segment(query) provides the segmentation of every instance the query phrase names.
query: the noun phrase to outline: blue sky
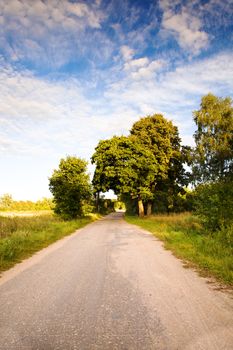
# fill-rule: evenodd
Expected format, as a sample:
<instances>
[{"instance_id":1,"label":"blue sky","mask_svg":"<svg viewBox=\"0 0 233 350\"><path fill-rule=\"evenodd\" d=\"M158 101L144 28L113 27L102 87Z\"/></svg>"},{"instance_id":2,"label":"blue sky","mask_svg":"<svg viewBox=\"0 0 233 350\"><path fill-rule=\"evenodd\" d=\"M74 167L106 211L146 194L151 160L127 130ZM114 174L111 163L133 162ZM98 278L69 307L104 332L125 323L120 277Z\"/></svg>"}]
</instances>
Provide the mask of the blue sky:
<instances>
[{"instance_id":1,"label":"blue sky","mask_svg":"<svg viewBox=\"0 0 233 350\"><path fill-rule=\"evenodd\" d=\"M30 199L34 200L50 195L48 188L48 178L57 167L61 158L67 155L75 155L89 160L99 140L108 138L114 135L127 134L133 123L141 117L149 114L162 113L178 126L183 144L192 145L195 128L192 117L192 111L199 108L200 100L204 94L211 92L219 96L233 96L233 0L199 0L187 1L165 0L158 1L146 0L123 1L115 0L76 1L58 0L0 0L0 157L1 161L0 182L0 194L9 193L16 199ZM88 171L93 172L91 164Z\"/></svg>"}]
</instances>

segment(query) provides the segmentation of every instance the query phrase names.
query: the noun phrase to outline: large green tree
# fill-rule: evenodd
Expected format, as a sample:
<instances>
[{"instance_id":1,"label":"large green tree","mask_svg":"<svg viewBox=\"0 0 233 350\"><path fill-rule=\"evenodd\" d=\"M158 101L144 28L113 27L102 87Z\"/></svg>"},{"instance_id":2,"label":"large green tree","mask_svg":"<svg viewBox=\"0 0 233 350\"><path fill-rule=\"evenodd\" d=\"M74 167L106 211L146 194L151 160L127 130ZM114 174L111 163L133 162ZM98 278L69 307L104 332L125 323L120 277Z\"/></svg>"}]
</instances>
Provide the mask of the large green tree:
<instances>
[{"instance_id":1,"label":"large green tree","mask_svg":"<svg viewBox=\"0 0 233 350\"><path fill-rule=\"evenodd\" d=\"M199 110L193 112L194 120L197 126L197 130L194 135L196 143L196 148L194 152L194 165L193 170L195 179L201 182L205 181L222 179L232 173L233 167L233 112L232 101L229 97L223 98L217 97L212 94L208 94L202 98Z\"/></svg>"},{"instance_id":2,"label":"large green tree","mask_svg":"<svg viewBox=\"0 0 233 350\"><path fill-rule=\"evenodd\" d=\"M87 170L87 162L82 159L75 157L68 156L60 161L59 168L55 170L49 180L49 187L54 197L55 207L55 212L59 214L65 218L75 218L83 214L83 206L85 202L90 199L91 193L91 188L89 176L86 172Z\"/></svg>"},{"instance_id":3,"label":"large green tree","mask_svg":"<svg viewBox=\"0 0 233 350\"><path fill-rule=\"evenodd\" d=\"M156 174L160 171L160 167L152 152L141 144L137 142L137 138L133 136L125 137L124 136L118 137L116 136L108 140L100 141L92 158L92 162L96 164L96 168L93 180L93 184L94 188L97 193L101 191L105 192L111 189L118 195L128 194L133 199L137 199L138 203L139 216L144 216L144 210L143 201L151 199L153 196L153 185L155 181Z\"/></svg>"},{"instance_id":4,"label":"large green tree","mask_svg":"<svg viewBox=\"0 0 233 350\"><path fill-rule=\"evenodd\" d=\"M158 165L158 170L155 177L153 185L154 194L154 198L156 197L157 191L164 191L164 196L167 200L167 207L173 207L174 198L182 188L182 186L187 185L188 181L187 174L184 169L183 164L188 161L189 148L185 147L181 147L181 141L179 136L178 129L172 122L167 120L163 115L158 114L142 118L134 124L131 130L131 134L135 137L140 144L151 151ZM147 203L147 214L150 216L152 204L152 199L149 199Z\"/></svg>"},{"instance_id":5,"label":"large green tree","mask_svg":"<svg viewBox=\"0 0 233 350\"><path fill-rule=\"evenodd\" d=\"M166 189L167 193L177 192L177 184L182 182L180 181L185 178L185 173L183 168L184 154L180 145L180 140L177 128L169 121L159 114L155 114L141 119L134 124L128 137L114 137L110 140L100 141L92 158L92 160L96 165L93 183L96 192L105 191L111 189L125 198L137 199L139 215L143 216L144 210L144 205L147 204L147 215L151 215L151 210L157 187Z\"/></svg>"},{"instance_id":6,"label":"large green tree","mask_svg":"<svg viewBox=\"0 0 233 350\"><path fill-rule=\"evenodd\" d=\"M233 112L232 101L229 97L223 98L217 97L212 94L208 94L202 98L199 110L193 112L195 122L197 126L197 130L194 135L196 143L196 146L193 151L193 175L194 181L197 185L195 193L195 200L196 212L202 219L206 227L214 231L222 227L227 227L232 225L232 202L233 174Z\"/></svg>"}]
</instances>

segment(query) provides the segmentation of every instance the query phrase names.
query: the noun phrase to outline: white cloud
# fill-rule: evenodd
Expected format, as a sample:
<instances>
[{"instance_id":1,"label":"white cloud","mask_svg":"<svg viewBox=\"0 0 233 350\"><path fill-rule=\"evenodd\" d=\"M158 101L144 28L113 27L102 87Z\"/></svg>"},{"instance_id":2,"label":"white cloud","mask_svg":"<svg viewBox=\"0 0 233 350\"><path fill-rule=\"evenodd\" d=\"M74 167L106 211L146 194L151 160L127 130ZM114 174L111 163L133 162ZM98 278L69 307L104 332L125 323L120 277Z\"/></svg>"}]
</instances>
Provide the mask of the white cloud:
<instances>
[{"instance_id":1,"label":"white cloud","mask_svg":"<svg viewBox=\"0 0 233 350\"><path fill-rule=\"evenodd\" d=\"M34 0L32 5L31 0L8 0L10 1L0 2L0 19L5 22L0 35L0 47L5 53L5 55L13 61L24 60L31 62L36 66L45 65L56 69L68 62L79 55L83 53L83 42L92 38L87 32L101 29L102 22L106 19L106 15L100 8L100 2L88 4L84 2L78 2L72 3L67 0L61 1L51 0L47 2L40 0ZM36 48L29 47L29 43L33 44ZM91 49L91 45L87 48Z\"/></svg>"},{"instance_id":2,"label":"white cloud","mask_svg":"<svg viewBox=\"0 0 233 350\"><path fill-rule=\"evenodd\" d=\"M126 70L137 69L141 67L143 67L149 63L149 59L147 57L143 57L141 58L135 59L129 60L129 61L125 63L124 67Z\"/></svg>"},{"instance_id":3,"label":"white cloud","mask_svg":"<svg viewBox=\"0 0 233 350\"><path fill-rule=\"evenodd\" d=\"M219 36L220 32L225 32L226 35L232 31L225 28L230 28L232 21L232 17L233 5L232 0L210 0L202 2L199 0L186 1L182 3L180 0L160 0L159 5L163 12L162 28L160 34L162 37L167 39L168 35L172 35L177 41L181 48L185 49L189 54L196 55L209 46L216 36Z\"/></svg>"},{"instance_id":4,"label":"white cloud","mask_svg":"<svg viewBox=\"0 0 233 350\"><path fill-rule=\"evenodd\" d=\"M66 153L73 152L77 148L89 156L100 138L107 138L114 134L127 133L133 122L140 116L151 113L161 112L180 123L182 135L187 136L188 128L193 127L192 116L192 110L198 107L201 96L211 91L219 96L230 95L233 90L233 82L231 73L233 69L233 61L231 53L226 53L205 60L179 67L172 71L161 71L165 63L156 60L149 62L145 60L135 64L133 59L132 70L127 70L124 77L106 72L102 79L108 78L108 85L104 92L95 97L88 96L88 89L75 79L70 79L63 81L50 81L37 78L27 71L17 72L6 66L0 73L0 98L2 102L0 106L1 139L0 143L4 150L11 153L26 152L31 153L46 150L52 153L60 153L64 148Z\"/></svg>"},{"instance_id":5,"label":"white cloud","mask_svg":"<svg viewBox=\"0 0 233 350\"><path fill-rule=\"evenodd\" d=\"M158 60L154 60L152 61L146 65L141 67L139 67L139 69L132 72L131 75L133 79L139 80L143 78L148 79L153 79L156 72L160 71L161 68L164 67L165 63L164 61Z\"/></svg>"},{"instance_id":6,"label":"white cloud","mask_svg":"<svg viewBox=\"0 0 233 350\"><path fill-rule=\"evenodd\" d=\"M162 27L166 30L170 32L176 39L181 47L182 48L187 50L195 55L199 54L200 51L208 46L209 40L207 33L201 29L201 21L196 17L189 13L183 8L181 13L177 14L174 13L170 10L165 11L163 16Z\"/></svg>"},{"instance_id":7,"label":"white cloud","mask_svg":"<svg viewBox=\"0 0 233 350\"><path fill-rule=\"evenodd\" d=\"M186 104L187 100L184 96L196 96L204 94L204 93L212 90L219 91L219 93L231 93L233 89L233 81L231 73L233 66L232 53L225 53L203 60L181 66L172 71L168 71L161 76L159 80L153 78L149 79L145 79L142 77L141 81L133 82L129 80L125 80L125 91L129 91L132 89L138 90L138 95L147 96L147 100L151 100L151 93L156 92L155 96L157 96L156 100L162 101L164 100L173 107L173 102L178 103ZM123 85L120 81L120 89L123 90ZM115 89L117 90L117 85L115 85Z\"/></svg>"},{"instance_id":8,"label":"white cloud","mask_svg":"<svg viewBox=\"0 0 233 350\"><path fill-rule=\"evenodd\" d=\"M132 79L132 76L126 76L125 79L110 85L108 92L106 92L106 97L111 101L117 101L123 106L131 106L135 111L135 118L150 113L162 113L171 119L180 126L181 135L189 144L193 144L192 136L194 129L194 124L192 118L192 111L198 107L202 96L210 92L220 96L230 96L233 92L233 81L232 77L233 63L233 55L230 53L225 53L203 60L181 66L172 71L164 72L156 77L152 74L138 74L137 79Z\"/></svg>"},{"instance_id":9,"label":"white cloud","mask_svg":"<svg viewBox=\"0 0 233 350\"><path fill-rule=\"evenodd\" d=\"M69 22L72 17L74 20L73 24L79 24L78 20L82 19L81 23L83 27L88 26L95 28L101 28L101 22L105 16L103 14L98 8L98 5L88 5L84 3L72 3L66 0L59 2L55 0L49 0L46 4L40 0L34 0L32 5L30 0L10 0L6 2L3 2L0 7L1 15L5 16L8 20L8 25L10 29L13 22L13 20L19 22L19 23L25 20L25 16L29 20L33 29L33 24L37 22L42 22L46 25L48 24L52 27L56 27L61 24L65 27L67 22Z\"/></svg>"},{"instance_id":10,"label":"white cloud","mask_svg":"<svg viewBox=\"0 0 233 350\"><path fill-rule=\"evenodd\" d=\"M153 79L154 78L154 74L159 71L166 65L165 61L161 60L154 60L150 61L147 57L140 57L142 58L133 59L129 59L125 62L124 66L124 70L128 76L132 78L133 79L139 80L145 78Z\"/></svg>"},{"instance_id":11,"label":"white cloud","mask_svg":"<svg viewBox=\"0 0 233 350\"><path fill-rule=\"evenodd\" d=\"M131 59L132 59L133 55L134 57L135 51L133 49L126 45L122 45L124 46L121 46L120 51L122 55L124 60L127 61Z\"/></svg>"}]
</instances>

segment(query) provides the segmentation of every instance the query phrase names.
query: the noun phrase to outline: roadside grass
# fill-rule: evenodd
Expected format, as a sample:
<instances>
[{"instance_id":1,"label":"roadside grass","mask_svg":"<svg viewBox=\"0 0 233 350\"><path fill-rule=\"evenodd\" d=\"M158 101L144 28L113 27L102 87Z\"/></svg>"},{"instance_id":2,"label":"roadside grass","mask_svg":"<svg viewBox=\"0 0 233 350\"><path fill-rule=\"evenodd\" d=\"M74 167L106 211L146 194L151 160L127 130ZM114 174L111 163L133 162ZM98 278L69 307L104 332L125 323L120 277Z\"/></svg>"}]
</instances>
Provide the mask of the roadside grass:
<instances>
[{"instance_id":1,"label":"roadside grass","mask_svg":"<svg viewBox=\"0 0 233 350\"><path fill-rule=\"evenodd\" d=\"M51 213L48 214L31 216L22 216L4 217L0 215L0 272L4 271L23 259L28 257L37 251L62 238L72 233L76 230L83 227L98 218L98 216L94 214L74 220L69 221L65 221L56 216Z\"/></svg>"},{"instance_id":2,"label":"roadside grass","mask_svg":"<svg viewBox=\"0 0 233 350\"><path fill-rule=\"evenodd\" d=\"M198 268L202 275L215 277L218 281L223 282L227 285L233 287L233 281L233 225L227 229L212 233L206 232L202 226L198 218L188 213L184 213L180 214L160 215L155 215L151 217L142 219L134 216L126 216L126 222L140 226L142 228L151 232L162 241L164 242L164 247L170 250L179 258L185 260L187 266L190 266Z\"/></svg>"}]
</instances>

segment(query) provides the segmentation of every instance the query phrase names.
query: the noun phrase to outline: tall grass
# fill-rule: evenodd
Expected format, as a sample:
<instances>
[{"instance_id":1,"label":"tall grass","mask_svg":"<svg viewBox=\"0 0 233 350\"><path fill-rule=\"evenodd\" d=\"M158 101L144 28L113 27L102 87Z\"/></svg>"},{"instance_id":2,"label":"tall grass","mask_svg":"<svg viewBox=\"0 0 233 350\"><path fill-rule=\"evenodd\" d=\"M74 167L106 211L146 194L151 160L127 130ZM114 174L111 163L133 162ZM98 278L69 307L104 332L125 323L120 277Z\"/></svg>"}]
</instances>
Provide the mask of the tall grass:
<instances>
[{"instance_id":1,"label":"tall grass","mask_svg":"<svg viewBox=\"0 0 233 350\"><path fill-rule=\"evenodd\" d=\"M77 220L65 221L51 214L49 215L44 215L29 217L4 217L0 216L0 272L7 269L23 259L31 255L35 252L47 246L57 240L69 234L93 221L97 217L91 216L78 219Z\"/></svg>"},{"instance_id":2,"label":"tall grass","mask_svg":"<svg viewBox=\"0 0 233 350\"><path fill-rule=\"evenodd\" d=\"M156 215L149 218L145 218L141 219L137 217L126 216L126 220L130 223L135 224L151 232L157 237L164 242L165 248L172 250L176 256L183 259L188 262L193 266L199 267L200 271L206 275L213 276L219 280L229 285L233 286L233 226L220 230L215 233L205 231L202 226L198 218L188 213L181 213L183 214L163 215Z\"/></svg>"}]
</instances>

